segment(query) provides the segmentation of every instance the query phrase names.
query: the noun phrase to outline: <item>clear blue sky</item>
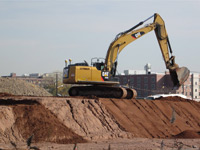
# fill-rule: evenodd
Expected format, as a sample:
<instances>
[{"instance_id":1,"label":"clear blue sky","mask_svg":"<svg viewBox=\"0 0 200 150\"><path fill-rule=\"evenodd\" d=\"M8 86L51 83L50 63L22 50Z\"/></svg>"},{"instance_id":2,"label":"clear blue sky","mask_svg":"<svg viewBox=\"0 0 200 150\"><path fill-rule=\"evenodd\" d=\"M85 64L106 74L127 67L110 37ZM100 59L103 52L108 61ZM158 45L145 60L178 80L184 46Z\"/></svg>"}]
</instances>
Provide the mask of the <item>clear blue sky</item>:
<instances>
[{"instance_id":1,"label":"clear blue sky","mask_svg":"<svg viewBox=\"0 0 200 150\"><path fill-rule=\"evenodd\" d=\"M0 0L0 76L5 75L9 75L12 71L19 75L26 73L46 73L64 69L64 60L70 58L75 62L82 62L84 59L90 63L91 58L96 57L105 57L109 45L116 35L120 32L128 29L155 13L159 13L164 20L171 43L172 48L176 57L176 62L181 66L186 66L192 71L200 72L200 0L189 0L185 1L177 0L134 0L77 0L39 0L35 1L21 0ZM165 72L165 65L153 31L127 46L119 56L118 71L121 72L126 69L142 69L146 63L152 64L152 71L161 72Z\"/></svg>"}]
</instances>

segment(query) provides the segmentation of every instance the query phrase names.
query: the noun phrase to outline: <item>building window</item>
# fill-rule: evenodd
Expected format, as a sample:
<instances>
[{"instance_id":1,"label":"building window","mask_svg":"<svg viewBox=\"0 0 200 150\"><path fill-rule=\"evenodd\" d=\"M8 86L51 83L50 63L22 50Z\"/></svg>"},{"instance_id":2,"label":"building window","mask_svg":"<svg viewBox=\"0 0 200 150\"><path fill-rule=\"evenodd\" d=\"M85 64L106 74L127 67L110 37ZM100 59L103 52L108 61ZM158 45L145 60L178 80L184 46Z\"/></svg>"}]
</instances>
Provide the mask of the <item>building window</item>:
<instances>
[{"instance_id":1,"label":"building window","mask_svg":"<svg viewBox=\"0 0 200 150\"><path fill-rule=\"evenodd\" d=\"M141 96L141 91L137 91L138 98L139 97Z\"/></svg>"},{"instance_id":2,"label":"building window","mask_svg":"<svg viewBox=\"0 0 200 150\"><path fill-rule=\"evenodd\" d=\"M195 85L197 85L197 82L195 82Z\"/></svg>"},{"instance_id":3,"label":"building window","mask_svg":"<svg viewBox=\"0 0 200 150\"><path fill-rule=\"evenodd\" d=\"M141 77L137 77L137 83L141 83Z\"/></svg>"},{"instance_id":4,"label":"building window","mask_svg":"<svg viewBox=\"0 0 200 150\"><path fill-rule=\"evenodd\" d=\"M185 94L187 97L187 92Z\"/></svg>"},{"instance_id":5,"label":"building window","mask_svg":"<svg viewBox=\"0 0 200 150\"><path fill-rule=\"evenodd\" d=\"M148 77L144 77L144 83L148 83Z\"/></svg>"},{"instance_id":6,"label":"building window","mask_svg":"<svg viewBox=\"0 0 200 150\"><path fill-rule=\"evenodd\" d=\"M144 84L144 89L148 89L148 84Z\"/></svg>"},{"instance_id":7,"label":"building window","mask_svg":"<svg viewBox=\"0 0 200 150\"><path fill-rule=\"evenodd\" d=\"M197 92L197 89L195 89L195 92Z\"/></svg>"},{"instance_id":8,"label":"building window","mask_svg":"<svg viewBox=\"0 0 200 150\"><path fill-rule=\"evenodd\" d=\"M139 84L137 84L137 88L139 88L140 90L141 86L140 84Z\"/></svg>"},{"instance_id":9,"label":"building window","mask_svg":"<svg viewBox=\"0 0 200 150\"><path fill-rule=\"evenodd\" d=\"M155 88L155 84L151 84L151 89L154 90Z\"/></svg>"},{"instance_id":10,"label":"building window","mask_svg":"<svg viewBox=\"0 0 200 150\"><path fill-rule=\"evenodd\" d=\"M199 91L199 95L200 97L200 93Z\"/></svg>"},{"instance_id":11,"label":"building window","mask_svg":"<svg viewBox=\"0 0 200 150\"><path fill-rule=\"evenodd\" d=\"M144 91L144 97L147 97L148 95L148 91Z\"/></svg>"},{"instance_id":12,"label":"building window","mask_svg":"<svg viewBox=\"0 0 200 150\"><path fill-rule=\"evenodd\" d=\"M123 79L123 83L124 85L127 84L127 78L125 76Z\"/></svg>"},{"instance_id":13,"label":"building window","mask_svg":"<svg viewBox=\"0 0 200 150\"><path fill-rule=\"evenodd\" d=\"M133 85L134 83L134 78L132 76L130 79L130 84Z\"/></svg>"},{"instance_id":14,"label":"building window","mask_svg":"<svg viewBox=\"0 0 200 150\"><path fill-rule=\"evenodd\" d=\"M155 83L155 77L151 77L151 82L154 83Z\"/></svg>"}]
</instances>

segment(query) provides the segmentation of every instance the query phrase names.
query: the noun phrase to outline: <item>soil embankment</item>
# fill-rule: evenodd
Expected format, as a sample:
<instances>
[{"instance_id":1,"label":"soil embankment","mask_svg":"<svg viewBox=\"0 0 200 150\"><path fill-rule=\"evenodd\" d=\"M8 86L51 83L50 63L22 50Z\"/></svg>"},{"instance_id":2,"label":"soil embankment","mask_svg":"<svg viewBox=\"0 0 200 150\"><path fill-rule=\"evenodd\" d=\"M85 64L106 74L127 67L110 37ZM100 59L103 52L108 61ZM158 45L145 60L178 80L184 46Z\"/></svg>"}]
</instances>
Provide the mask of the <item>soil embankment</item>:
<instances>
[{"instance_id":1,"label":"soil embankment","mask_svg":"<svg viewBox=\"0 0 200 150\"><path fill-rule=\"evenodd\" d=\"M130 139L138 137L141 138L199 138L200 130L200 103L198 102L187 100L179 100L175 97L168 99L163 98L158 100L143 100L107 99L99 98L92 99L81 97L37 97L15 96L3 94L0 97L0 143L19 142L25 142L29 137L33 135L33 142L39 142L70 143L79 143L91 141L99 141L115 139Z\"/></svg>"},{"instance_id":2,"label":"soil embankment","mask_svg":"<svg viewBox=\"0 0 200 150\"><path fill-rule=\"evenodd\" d=\"M1 117L0 136L0 142L8 143L11 142L25 142L29 137L33 136L32 142L44 142L65 143L63 144L70 143L78 143L87 142L83 138L75 133L61 122L60 122L54 114L43 106L37 100L33 98L34 99L19 99L19 96L14 99L10 97L9 99L5 99L5 98L0 100L0 110L1 114L0 119Z\"/></svg>"},{"instance_id":3,"label":"soil embankment","mask_svg":"<svg viewBox=\"0 0 200 150\"><path fill-rule=\"evenodd\" d=\"M200 131L200 103L194 101L186 100L180 100L176 97L172 97L170 98L163 98L159 100L149 101L151 100L129 100L109 99L111 100L103 99L100 100L114 117L117 121L125 130L125 131L133 133L134 137L157 138L171 138L185 131L190 130L192 135L194 131ZM184 134L186 136L190 134ZM194 138L196 137L198 136L194 136ZM172 121L173 118L173 123Z\"/></svg>"}]
</instances>

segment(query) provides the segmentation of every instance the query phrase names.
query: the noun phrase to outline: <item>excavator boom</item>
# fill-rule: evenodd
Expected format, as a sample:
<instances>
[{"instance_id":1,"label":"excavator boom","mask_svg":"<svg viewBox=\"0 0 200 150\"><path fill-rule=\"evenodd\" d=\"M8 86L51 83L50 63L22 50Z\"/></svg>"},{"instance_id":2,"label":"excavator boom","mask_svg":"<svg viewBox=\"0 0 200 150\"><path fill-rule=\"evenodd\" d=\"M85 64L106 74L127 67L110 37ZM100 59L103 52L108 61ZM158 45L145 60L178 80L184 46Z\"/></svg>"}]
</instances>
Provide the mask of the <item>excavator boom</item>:
<instances>
[{"instance_id":1,"label":"excavator boom","mask_svg":"<svg viewBox=\"0 0 200 150\"><path fill-rule=\"evenodd\" d=\"M179 68L179 67L175 62L175 56L172 55L172 49L170 44L168 35L166 30L164 21L163 20L160 16L159 14L155 13L155 14L144 21L141 22L127 31L119 33L114 40L110 45L109 49L108 49L106 57L104 70L108 71L110 72L110 76L115 76L115 74L117 66L117 62L118 56L120 53L124 48L126 46L137 39L150 32L154 30L156 35L165 64L167 69L169 69L170 74L174 85L174 87L178 87L182 85L187 79L189 75L190 71L185 67L183 67ZM134 30L152 17L154 17L154 22L146 26L136 30Z\"/></svg>"}]
</instances>

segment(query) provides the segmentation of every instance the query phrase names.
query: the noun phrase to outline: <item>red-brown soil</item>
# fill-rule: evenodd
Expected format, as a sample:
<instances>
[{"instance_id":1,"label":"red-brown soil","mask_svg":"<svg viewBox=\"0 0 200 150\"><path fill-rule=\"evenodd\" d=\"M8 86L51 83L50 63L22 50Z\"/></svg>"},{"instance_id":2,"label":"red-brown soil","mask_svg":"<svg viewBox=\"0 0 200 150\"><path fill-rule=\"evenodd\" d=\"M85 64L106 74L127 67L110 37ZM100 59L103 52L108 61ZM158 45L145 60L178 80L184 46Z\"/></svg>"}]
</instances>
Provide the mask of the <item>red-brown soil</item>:
<instances>
[{"instance_id":1,"label":"red-brown soil","mask_svg":"<svg viewBox=\"0 0 200 150\"><path fill-rule=\"evenodd\" d=\"M191 131L195 130L200 130L200 103L194 101L188 100L183 100L179 98L175 97L168 98L163 98L159 100L136 100L104 99L100 99L100 100L114 117L117 121L125 130L125 131L133 133L135 137L154 138L170 138L174 135L176 135L186 130L190 130ZM175 112L175 119L173 123L170 122L172 115L173 109Z\"/></svg>"},{"instance_id":2,"label":"red-brown soil","mask_svg":"<svg viewBox=\"0 0 200 150\"><path fill-rule=\"evenodd\" d=\"M170 96L168 97L161 97L156 99L156 100L169 101L179 101L188 102L192 100L181 98L183 97L173 96L174 97Z\"/></svg>"},{"instance_id":3,"label":"red-brown soil","mask_svg":"<svg viewBox=\"0 0 200 150\"><path fill-rule=\"evenodd\" d=\"M14 115L15 123L14 121L14 126L17 131L21 135L24 140L26 140L31 136L33 135L32 142L51 142L64 144L69 143L77 143L88 142L85 140L80 136L75 133L70 129L62 124L52 112L47 109L37 101L36 100L28 99L18 100L8 99L6 100L0 100L0 105L3 106L11 107L13 111Z\"/></svg>"},{"instance_id":4,"label":"red-brown soil","mask_svg":"<svg viewBox=\"0 0 200 150\"><path fill-rule=\"evenodd\" d=\"M174 138L178 138L189 139L200 138L200 131L188 130L186 130L178 134L173 136Z\"/></svg>"},{"instance_id":5,"label":"red-brown soil","mask_svg":"<svg viewBox=\"0 0 200 150\"><path fill-rule=\"evenodd\" d=\"M200 103L195 101L180 99L177 97L162 98L158 100L138 100L134 99L130 100L122 99L97 98L77 97L35 97L2 95L0 98L0 143L8 143L12 141L17 142L25 142L33 134L33 142L75 143L79 143L91 141L101 141L118 139L149 138L149 139L156 138L164 139L185 138L199 138L200 124ZM170 121L174 118L173 122Z\"/></svg>"}]
</instances>

